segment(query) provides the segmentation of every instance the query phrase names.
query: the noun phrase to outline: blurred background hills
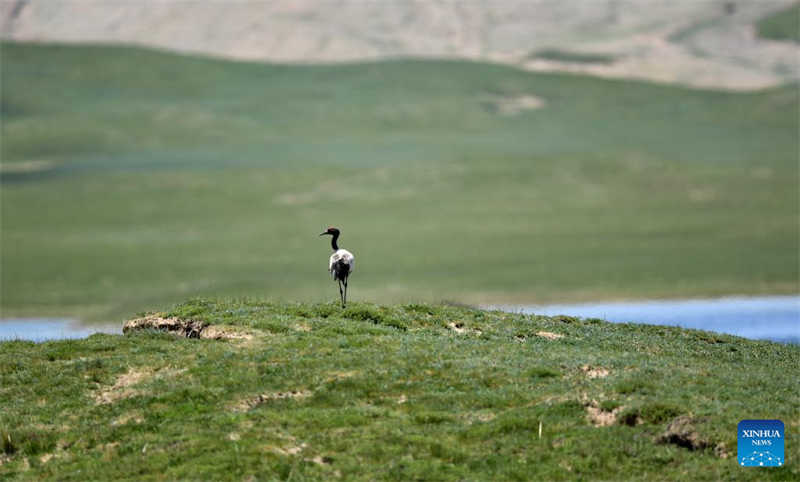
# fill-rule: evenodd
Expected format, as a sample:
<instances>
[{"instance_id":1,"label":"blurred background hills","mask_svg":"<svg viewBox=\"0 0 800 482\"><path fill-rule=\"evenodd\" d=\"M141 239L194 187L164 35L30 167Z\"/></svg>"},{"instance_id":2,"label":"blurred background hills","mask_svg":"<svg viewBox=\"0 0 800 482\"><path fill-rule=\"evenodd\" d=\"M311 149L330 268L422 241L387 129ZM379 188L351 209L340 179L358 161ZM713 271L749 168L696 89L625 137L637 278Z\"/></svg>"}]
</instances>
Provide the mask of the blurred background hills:
<instances>
[{"instance_id":1,"label":"blurred background hills","mask_svg":"<svg viewBox=\"0 0 800 482\"><path fill-rule=\"evenodd\" d=\"M23 41L118 43L157 47L185 53L203 54L236 59L281 62L331 62L371 60L398 57L455 58L499 62L534 70L569 70L613 77L632 77L699 86L745 89L766 87L798 78L796 47L758 35L759 21L793 4L792 0L597 0L568 2L555 0L519 1L420 1L304 0L287 2L217 1L195 2L154 0L132 1L88 1L3 0L0 12L4 38Z\"/></svg>"},{"instance_id":2,"label":"blurred background hills","mask_svg":"<svg viewBox=\"0 0 800 482\"><path fill-rule=\"evenodd\" d=\"M291 2L172 2L0 2L3 30L1 82L2 316L68 316L102 321L168 305L194 295L232 295L304 300L335 299L338 295L325 270L330 247L316 235L331 224L343 229L342 244L359 258L350 289L354 301L450 300L465 303L536 302L798 293L798 6L790 2L641 2Z\"/></svg>"}]
</instances>

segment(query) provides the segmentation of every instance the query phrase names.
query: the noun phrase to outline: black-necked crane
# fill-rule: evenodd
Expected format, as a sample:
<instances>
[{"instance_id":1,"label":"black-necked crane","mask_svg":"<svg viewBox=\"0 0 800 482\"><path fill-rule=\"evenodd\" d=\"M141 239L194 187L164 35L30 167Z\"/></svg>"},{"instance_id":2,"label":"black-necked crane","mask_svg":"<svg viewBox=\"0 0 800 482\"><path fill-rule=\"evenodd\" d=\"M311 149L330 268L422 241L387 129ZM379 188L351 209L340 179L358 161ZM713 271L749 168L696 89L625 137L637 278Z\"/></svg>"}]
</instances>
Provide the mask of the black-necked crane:
<instances>
[{"instance_id":1,"label":"black-necked crane","mask_svg":"<svg viewBox=\"0 0 800 482\"><path fill-rule=\"evenodd\" d=\"M334 251L329 260L329 270L334 280L338 282L339 286L340 296L343 309L346 305L348 276L354 271L354 255L347 250L339 248L337 242L340 235L340 230L334 227L329 227L326 231L320 234L320 236L327 235L332 235L331 246Z\"/></svg>"}]
</instances>

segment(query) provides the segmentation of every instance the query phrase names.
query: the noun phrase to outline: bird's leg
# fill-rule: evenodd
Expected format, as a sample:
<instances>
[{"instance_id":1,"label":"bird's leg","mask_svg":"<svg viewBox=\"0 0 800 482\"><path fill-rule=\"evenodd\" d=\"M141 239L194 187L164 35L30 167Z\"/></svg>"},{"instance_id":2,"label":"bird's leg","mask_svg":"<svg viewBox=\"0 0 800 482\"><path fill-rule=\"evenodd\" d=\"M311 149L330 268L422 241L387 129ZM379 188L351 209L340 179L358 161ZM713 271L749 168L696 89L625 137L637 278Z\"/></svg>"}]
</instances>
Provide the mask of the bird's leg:
<instances>
[{"instance_id":1,"label":"bird's leg","mask_svg":"<svg viewBox=\"0 0 800 482\"><path fill-rule=\"evenodd\" d=\"M343 309L345 306L344 295L342 289L342 284L341 280L337 280L339 287L340 295L340 297L342 304Z\"/></svg>"},{"instance_id":2,"label":"bird's leg","mask_svg":"<svg viewBox=\"0 0 800 482\"><path fill-rule=\"evenodd\" d=\"M344 291L343 306L347 305L346 304L347 294L347 278L345 277L344 281L343 279L344 287Z\"/></svg>"}]
</instances>

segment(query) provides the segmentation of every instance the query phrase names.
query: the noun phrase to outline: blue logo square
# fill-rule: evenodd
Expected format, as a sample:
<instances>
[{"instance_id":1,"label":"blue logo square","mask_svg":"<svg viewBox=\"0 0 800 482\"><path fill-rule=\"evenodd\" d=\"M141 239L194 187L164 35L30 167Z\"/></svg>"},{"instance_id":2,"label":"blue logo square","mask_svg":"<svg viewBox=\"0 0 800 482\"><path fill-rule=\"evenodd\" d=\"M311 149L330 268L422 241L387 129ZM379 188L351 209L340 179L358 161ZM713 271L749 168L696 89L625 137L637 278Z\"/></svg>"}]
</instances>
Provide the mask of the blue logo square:
<instances>
[{"instance_id":1,"label":"blue logo square","mask_svg":"<svg viewBox=\"0 0 800 482\"><path fill-rule=\"evenodd\" d=\"M779 420L741 420L738 425L738 435L737 458L738 462L741 466L772 467L785 465L784 424Z\"/></svg>"}]
</instances>

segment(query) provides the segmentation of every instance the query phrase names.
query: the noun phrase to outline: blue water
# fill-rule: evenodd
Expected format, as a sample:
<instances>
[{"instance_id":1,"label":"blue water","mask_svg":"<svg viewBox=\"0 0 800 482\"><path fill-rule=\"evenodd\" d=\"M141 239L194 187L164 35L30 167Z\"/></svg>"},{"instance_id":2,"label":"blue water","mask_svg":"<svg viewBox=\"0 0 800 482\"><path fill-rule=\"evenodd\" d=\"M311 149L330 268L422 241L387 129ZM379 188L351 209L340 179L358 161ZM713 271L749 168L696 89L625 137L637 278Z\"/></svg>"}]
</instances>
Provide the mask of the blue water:
<instances>
[{"instance_id":1,"label":"blue water","mask_svg":"<svg viewBox=\"0 0 800 482\"><path fill-rule=\"evenodd\" d=\"M0 341L13 340L26 340L38 342L53 340L85 338L95 333L101 333L122 334L121 323L117 325L84 325L69 319L8 319L0 321Z\"/></svg>"},{"instance_id":2,"label":"blue water","mask_svg":"<svg viewBox=\"0 0 800 482\"><path fill-rule=\"evenodd\" d=\"M529 306L493 306L497 309L528 314L555 315L561 314L584 318L598 318L614 322L625 322L675 326L698 329L734 335L754 339L764 339L788 343L800 343L800 296L784 296L746 297L730 297L714 299L621 302Z\"/></svg>"}]
</instances>

